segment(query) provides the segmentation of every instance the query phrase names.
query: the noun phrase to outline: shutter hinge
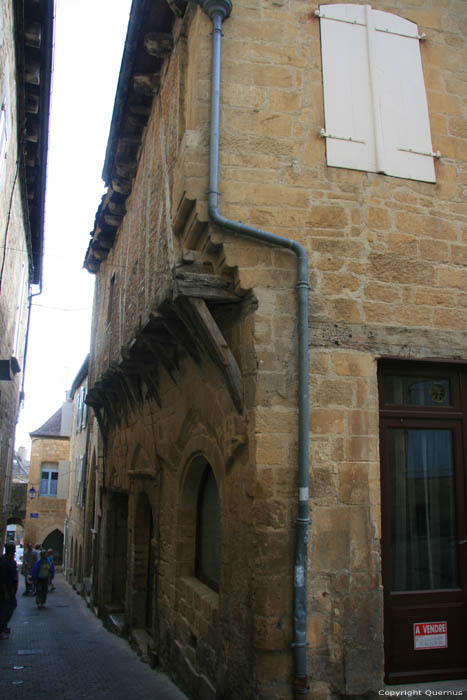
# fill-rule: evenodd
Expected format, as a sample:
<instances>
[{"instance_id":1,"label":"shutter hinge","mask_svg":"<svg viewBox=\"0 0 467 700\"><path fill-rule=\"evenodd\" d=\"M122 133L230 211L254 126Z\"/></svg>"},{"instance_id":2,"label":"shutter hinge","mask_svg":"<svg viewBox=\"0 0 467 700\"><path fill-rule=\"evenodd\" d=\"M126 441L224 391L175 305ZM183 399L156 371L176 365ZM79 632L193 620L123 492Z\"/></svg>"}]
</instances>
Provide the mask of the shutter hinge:
<instances>
[{"instance_id":1,"label":"shutter hinge","mask_svg":"<svg viewBox=\"0 0 467 700\"><path fill-rule=\"evenodd\" d=\"M318 9L314 11L314 16L321 19L326 19L339 22L356 25L362 26L366 26L364 22L361 22L357 20L353 20L334 17L328 16L323 13Z\"/></svg>"},{"instance_id":2,"label":"shutter hinge","mask_svg":"<svg viewBox=\"0 0 467 700\"><path fill-rule=\"evenodd\" d=\"M332 139L352 142L357 143L363 143L361 144L367 143L363 140L358 139L351 137L339 136L331 134L325 131L324 127L323 129L320 130L320 137L323 138L328 138Z\"/></svg>"},{"instance_id":3,"label":"shutter hinge","mask_svg":"<svg viewBox=\"0 0 467 700\"><path fill-rule=\"evenodd\" d=\"M321 19L325 19L351 24L362 26L366 26L366 23L361 21L334 17L328 16L326 15L318 9L314 13L314 17ZM375 27L375 30L384 33L391 34L407 38L414 38L424 42L427 38L425 33L417 34L410 34L395 32L390 30L386 28Z\"/></svg>"},{"instance_id":4,"label":"shutter hinge","mask_svg":"<svg viewBox=\"0 0 467 700\"><path fill-rule=\"evenodd\" d=\"M386 28L375 27L375 31L383 33L390 34L407 38L412 38L417 39L421 41L425 41L427 37L425 33L419 34L409 34L398 32L396 32Z\"/></svg>"},{"instance_id":5,"label":"shutter hinge","mask_svg":"<svg viewBox=\"0 0 467 700\"><path fill-rule=\"evenodd\" d=\"M411 153L418 155L427 156L433 157L439 159L441 158L441 154L439 150L437 152L429 151L419 151L415 149L398 147L397 150L400 151Z\"/></svg>"}]
</instances>

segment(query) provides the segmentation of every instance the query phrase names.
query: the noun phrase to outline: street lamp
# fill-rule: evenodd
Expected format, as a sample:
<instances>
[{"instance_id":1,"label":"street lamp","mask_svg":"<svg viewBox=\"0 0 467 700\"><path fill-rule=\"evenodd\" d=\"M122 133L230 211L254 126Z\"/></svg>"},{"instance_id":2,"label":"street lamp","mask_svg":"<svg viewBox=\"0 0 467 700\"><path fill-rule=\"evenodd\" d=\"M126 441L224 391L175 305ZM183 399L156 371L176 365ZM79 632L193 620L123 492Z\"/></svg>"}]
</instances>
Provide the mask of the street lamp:
<instances>
[{"instance_id":1,"label":"street lamp","mask_svg":"<svg viewBox=\"0 0 467 700\"><path fill-rule=\"evenodd\" d=\"M29 490L29 496L32 501L35 497L36 493L36 490L33 485Z\"/></svg>"}]
</instances>

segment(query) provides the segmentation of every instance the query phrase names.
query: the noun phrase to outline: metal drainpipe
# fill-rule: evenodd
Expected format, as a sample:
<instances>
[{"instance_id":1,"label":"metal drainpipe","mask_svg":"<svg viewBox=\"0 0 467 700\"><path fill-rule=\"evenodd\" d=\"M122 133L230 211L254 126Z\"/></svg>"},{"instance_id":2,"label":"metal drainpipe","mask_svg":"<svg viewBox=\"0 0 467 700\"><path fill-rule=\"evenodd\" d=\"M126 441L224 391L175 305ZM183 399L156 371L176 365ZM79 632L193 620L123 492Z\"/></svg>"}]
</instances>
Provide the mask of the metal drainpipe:
<instances>
[{"instance_id":1,"label":"metal drainpipe","mask_svg":"<svg viewBox=\"0 0 467 700\"><path fill-rule=\"evenodd\" d=\"M298 399L299 421L298 432L299 446L298 481L299 492L298 513L296 521L296 545L294 575L294 640L293 644L295 660L295 692L302 695L307 693L308 688L306 622L307 624L307 589L306 585L308 556L309 496L308 484L309 476L309 366L308 339L308 267L306 250L300 243L245 224L227 219L218 212L219 149L220 121L220 90L222 23L230 15L232 8L231 0L197 0L213 24L212 43L211 110L210 137L210 154L208 208L210 218L217 225L232 232L261 242L283 247L293 251L297 257L298 333L298 382L299 392Z\"/></svg>"}]
</instances>

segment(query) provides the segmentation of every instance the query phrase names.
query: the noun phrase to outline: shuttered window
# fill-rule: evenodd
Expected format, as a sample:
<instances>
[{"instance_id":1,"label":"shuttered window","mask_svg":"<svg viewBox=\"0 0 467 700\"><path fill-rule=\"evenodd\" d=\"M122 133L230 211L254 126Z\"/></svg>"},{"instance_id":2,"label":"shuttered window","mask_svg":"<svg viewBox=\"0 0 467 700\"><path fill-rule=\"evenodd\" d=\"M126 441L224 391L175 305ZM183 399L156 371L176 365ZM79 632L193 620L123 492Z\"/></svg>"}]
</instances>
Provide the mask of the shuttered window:
<instances>
[{"instance_id":1,"label":"shuttered window","mask_svg":"<svg viewBox=\"0 0 467 700\"><path fill-rule=\"evenodd\" d=\"M371 9L369 5L336 4L321 5L319 11L321 35L325 121L324 135L326 139L327 164L331 166L378 172L393 176L435 183L435 174L427 102L423 74L417 24L389 13Z\"/></svg>"}]
</instances>

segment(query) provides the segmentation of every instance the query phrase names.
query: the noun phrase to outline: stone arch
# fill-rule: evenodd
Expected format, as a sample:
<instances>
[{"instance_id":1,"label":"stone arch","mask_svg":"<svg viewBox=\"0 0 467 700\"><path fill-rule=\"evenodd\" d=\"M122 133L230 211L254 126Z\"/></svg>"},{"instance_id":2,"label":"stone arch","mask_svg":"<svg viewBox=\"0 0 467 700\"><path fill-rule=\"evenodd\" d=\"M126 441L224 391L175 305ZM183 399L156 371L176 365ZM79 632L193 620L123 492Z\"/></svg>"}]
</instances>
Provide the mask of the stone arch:
<instances>
[{"instance_id":1,"label":"stone arch","mask_svg":"<svg viewBox=\"0 0 467 700\"><path fill-rule=\"evenodd\" d=\"M196 457L200 456L208 462L212 469L218 486L220 496L222 501L222 490L225 474L225 466L223 457L215 441L208 438L204 433L200 435L193 435L186 445L181 457L178 470L180 475L179 492L182 502L189 497L189 488L196 485L197 478L201 479L202 474L199 473L200 467ZM202 425L197 427L202 430Z\"/></svg>"},{"instance_id":2,"label":"stone arch","mask_svg":"<svg viewBox=\"0 0 467 700\"><path fill-rule=\"evenodd\" d=\"M62 532L56 528L51 532L47 536L44 540L42 545L43 549L52 549L53 551L54 563L57 565L61 565L63 562L63 550L64 536Z\"/></svg>"},{"instance_id":3,"label":"stone arch","mask_svg":"<svg viewBox=\"0 0 467 700\"><path fill-rule=\"evenodd\" d=\"M25 531L24 522L22 518L18 516L14 515L7 519L7 525L16 525L15 537L15 541L24 543Z\"/></svg>"},{"instance_id":4,"label":"stone arch","mask_svg":"<svg viewBox=\"0 0 467 700\"><path fill-rule=\"evenodd\" d=\"M129 464L130 472L145 473L154 473L154 466L148 456L143 446L139 442L135 448L131 459Z\"/></svg>"},{"instance_id":5,"label":"stone arch","mask_svg":"<svg viewBox=\"0 0 467 700\"><path fill-rule=\"evenodd\" d=\"M219 504L219 512L217 525L219 541L219 561L220 559L222 520L222 489L225 470L221 454L216 443L203 435L192 438L187 445L184 454L185 462L181 471L179 490L179 499L177 536L177 573L182 576L197 577L198 565L200 526L199 519L200 495L207 476L211 472L214 478ZM209 585L216 590L219 581L210 581Z\"/></svg>"}]
</instances>

